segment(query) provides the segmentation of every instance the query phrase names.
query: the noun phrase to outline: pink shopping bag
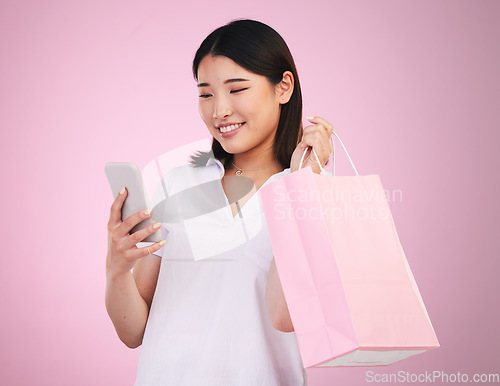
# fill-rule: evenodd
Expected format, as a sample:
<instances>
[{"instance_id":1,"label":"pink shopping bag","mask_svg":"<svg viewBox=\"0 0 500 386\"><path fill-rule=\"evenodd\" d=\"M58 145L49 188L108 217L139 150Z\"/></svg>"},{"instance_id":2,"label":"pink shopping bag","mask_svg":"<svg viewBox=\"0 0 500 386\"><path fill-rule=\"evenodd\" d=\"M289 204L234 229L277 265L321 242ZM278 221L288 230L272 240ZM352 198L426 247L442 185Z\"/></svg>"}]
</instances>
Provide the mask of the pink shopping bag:
<instances>
[{"instance_id":1,"label":"pink shopping bag","mask_svg":"<svg viewBox=\"0 0 500 386\"><path fill-rule=\"evenodd\" d=\"M386 365L440 346L399 240L379 175L331 176L314 174L309 166L261 188L260 193L278 271L305 367L328 366L371 366Z\"/></svg>"}]
</instances>

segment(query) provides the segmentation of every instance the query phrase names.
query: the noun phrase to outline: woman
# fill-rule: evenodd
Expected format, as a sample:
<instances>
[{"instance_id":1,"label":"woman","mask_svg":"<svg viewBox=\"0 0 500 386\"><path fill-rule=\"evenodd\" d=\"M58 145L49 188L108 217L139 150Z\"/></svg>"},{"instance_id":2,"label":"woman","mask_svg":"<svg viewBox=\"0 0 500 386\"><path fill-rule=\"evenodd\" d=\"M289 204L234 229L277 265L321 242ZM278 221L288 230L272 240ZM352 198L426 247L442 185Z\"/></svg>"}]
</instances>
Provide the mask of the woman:
<instances>
[{"instance_id":1,"label":"woman","mask_svg":"<svg viewBox=\"0 0 500 386\"><path fill-rule=\"evenodd\" d=\"M306 153L303 164L320 173L318 161L324 166L332 150L329 141L333 127L320 117L307 118L312 124L302 129L302 99L297 71L288 47L279 34L267 25L251 20L236 20L214 31L203 41L193 60L193 72L200 93L199 108L201 117L213 137L212 152L193 156L193 164L175 169L165 177L163 184L168 192L177 192L203 185L207 181L217 181L227 203L226 207L196 217L194 227L176 225L169 217L129 236L129 229L152 214L139 212L122 222L120 218L121 207L128 193L124 188L112 204L108 228L106 307L120 338L128 347L142 346L136 385L303 385L307 383L292 325L278 276L258 194L254 194L261 186L298 169L301 157ZM250 192L235 200L228 199L238 187L237 176L249 178L255 186ZM139 248L135 245L163 225L168 234L165 240ZM180 201L180 207L189 208L199 205L196 199ZM317 159L309 147L314 149Z\"/></svg>"}]
</instances>

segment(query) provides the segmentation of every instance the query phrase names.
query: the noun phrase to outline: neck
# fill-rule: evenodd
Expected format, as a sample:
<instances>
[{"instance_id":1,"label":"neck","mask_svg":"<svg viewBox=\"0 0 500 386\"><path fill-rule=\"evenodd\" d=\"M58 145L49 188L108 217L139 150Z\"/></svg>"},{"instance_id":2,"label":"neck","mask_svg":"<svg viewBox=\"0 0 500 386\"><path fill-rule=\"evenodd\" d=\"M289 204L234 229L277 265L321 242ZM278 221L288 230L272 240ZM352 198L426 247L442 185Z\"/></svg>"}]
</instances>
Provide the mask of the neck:
<instances>
[{"instance_id":1,"label":"neck","mask_svg":"<svg viewBox=\"0 0 500 386\"><path fill-rule=\"evenodd\" d=\"M241 154L235 154L233 157L232 163L238 168L242 169L240 170L251 169L270 168L274 166L280 166L276 159L272 156L262 157L249 157L245 155Z\"/></svg>"},{"instance_id":2,"label":"neck","mask_svg":"<svg viewBox=\"0 0 500 386\"><path fill-rule=\"evenodd\" d=\"M238 169L242 171L241 175L249 177L255 180L266 179L275 174L284 170L271 152L267 154L257 157L253 156L251 157L246 154L234 154L232 162L226 163L226 171L228 175L234 175Z\"/></svg>"}]
</instances>

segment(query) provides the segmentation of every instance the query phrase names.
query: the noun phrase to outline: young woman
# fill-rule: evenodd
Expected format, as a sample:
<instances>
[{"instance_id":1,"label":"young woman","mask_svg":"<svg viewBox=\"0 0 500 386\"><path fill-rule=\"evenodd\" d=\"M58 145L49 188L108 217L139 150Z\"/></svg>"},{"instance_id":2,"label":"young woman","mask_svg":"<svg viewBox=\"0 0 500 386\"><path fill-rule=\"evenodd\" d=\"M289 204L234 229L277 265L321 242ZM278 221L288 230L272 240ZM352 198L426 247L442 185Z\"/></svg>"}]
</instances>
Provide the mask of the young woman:
<instances>
[{"instance_id":1,"label":"young woman","mask_svg":"<svg viewBox=\"0 0 500 386\"><path fill-rule=\"evenodd\" d=\"M181 192L214 180L227 203L226 207L201 214L182 227L167 218L129 236L129 229L152 214L140 211L121 222L121 207L127 195L125 187L112 204L108 226L108 236L106 307L119 337L129 347L142 346L136 385L303 385L307 383L292 325L282 290L263 216L258 191L263 185L298 169L301 157L305 154L303 166L320 173L318 161L324 166L332 150L329 140L333 126L321 117L307 117L311 124L302 129L302 98L295 64L286 44L279 34L267 25L251 20L237 20L215 30L202 43L193 60L193 72L199 91L199 109L201 117L213 137L212 152L194 155L192 164L177 168L166 175L163 184L168 192ZM235 202L227 199L238 186L237 178L249 178L255 188ZM168 236L160 243L135 245L161 226ZM200 206L198 201L185 196L178 207L189 208Z\"/></svg>"}]
</instances>

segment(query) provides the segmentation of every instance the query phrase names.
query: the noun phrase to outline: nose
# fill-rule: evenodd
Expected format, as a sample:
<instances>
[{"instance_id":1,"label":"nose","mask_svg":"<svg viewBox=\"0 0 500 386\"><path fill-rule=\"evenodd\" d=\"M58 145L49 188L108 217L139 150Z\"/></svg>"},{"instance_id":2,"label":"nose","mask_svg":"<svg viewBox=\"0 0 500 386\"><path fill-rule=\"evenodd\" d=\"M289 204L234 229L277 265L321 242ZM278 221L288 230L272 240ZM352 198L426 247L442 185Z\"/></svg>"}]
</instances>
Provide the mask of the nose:
<instances>
[{"instance_id":1,"label":"nose","mask_svg":"<svg viewBox=\"0 0 500 386\"><path fill-rule=\"evenodd\" d=\"M218 119L223 119L231 115L232 113L232 109L230 105L228 100L225 98L219 97L214 104L214 109L213 118Z\"/></svg>"}]
</instances>

